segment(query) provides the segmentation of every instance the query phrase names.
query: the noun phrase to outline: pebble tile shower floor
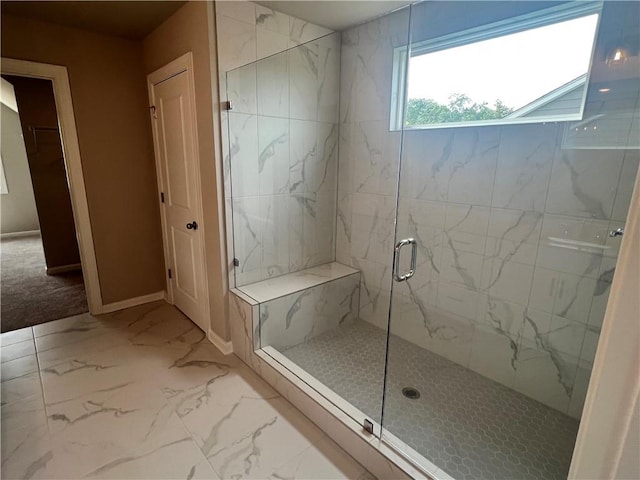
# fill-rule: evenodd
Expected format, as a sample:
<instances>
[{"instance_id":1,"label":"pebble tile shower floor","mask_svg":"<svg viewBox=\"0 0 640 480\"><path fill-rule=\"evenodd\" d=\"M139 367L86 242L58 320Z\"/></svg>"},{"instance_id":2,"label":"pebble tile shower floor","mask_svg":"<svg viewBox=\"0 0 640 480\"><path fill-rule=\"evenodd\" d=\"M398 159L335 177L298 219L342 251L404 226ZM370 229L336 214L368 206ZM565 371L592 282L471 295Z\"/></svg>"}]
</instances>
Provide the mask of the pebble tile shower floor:
<instances>
[{"instance_id":1,"label":"pebble tile shower floor","mask_svg":"<svg viewBox=\"0 0 640 480\"><path fill-rule=\"evenodd\" d=\"M458 480L566 479L578 427L578 421L396 336L390 338L390 358L387 382L388 393L383 425L392 433ZM282 352L285 356L370 417L380 422L384 369L385 332L363 321L328 332ZM419 399L408 399L401 392L406 386L416 388L420 393Z\"/></svg>"}]
</instances>

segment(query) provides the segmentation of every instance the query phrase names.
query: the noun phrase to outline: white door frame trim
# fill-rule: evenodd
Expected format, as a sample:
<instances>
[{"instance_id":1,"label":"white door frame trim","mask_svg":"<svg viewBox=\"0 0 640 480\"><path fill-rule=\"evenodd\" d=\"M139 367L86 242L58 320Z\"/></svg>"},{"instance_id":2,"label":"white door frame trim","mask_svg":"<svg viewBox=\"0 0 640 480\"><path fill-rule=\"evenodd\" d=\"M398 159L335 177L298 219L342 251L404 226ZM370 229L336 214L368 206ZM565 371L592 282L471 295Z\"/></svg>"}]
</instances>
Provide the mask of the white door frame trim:
<instances>
[{"instance_id":1,"label":"white door frame trim","mask_svg":"<svg viewBox=\"0 0 640 480\"><path fill-rule=\"evenodd\" d=\"M99 279L84 178L72 101L68 72L65 66L54 65L2 57L0 69L3 74L51 80L53 87L68 185L70 193L72 208L89 310L93 314L103 313L103 306Z\"/></svg>"},{"instance_id":2,"label":"white door frame trim","mask_svg":"<svg viewBox=\"0 0 640 480\"><path fill-rule=\"evenodd\" d=\"M192 52L187 52L159 69L147 75L147 84L150 106L154 105L154 85L184 72L188 74L189 94L189 99L191 103L191 110L193 130L191 134L193 138L195 153L195 177L197 221L203 225L201 246L204 263L204 297L203 297L205 317L207 323L206 334L210 332L210 315L209 292L207 264L206 260L207 256L204 238L204 230L201 174L200 165L200 153L197 128L197 117L195 97L195 85L193 71L193 59ZM163 193L162 168L159 154L160 150L155 132L156 125L153 124L153 118L151 118L154 135L154 153L158 191ZM167 234L167 228L166 211L163 204L159 203L161 218L165 267L168 265L169 255L169 240ZM171 285L167 280L166 299L168 303L174 304L173 293ZM152 110L149 115L153 115Z\"/></svg>"}]
</instances>

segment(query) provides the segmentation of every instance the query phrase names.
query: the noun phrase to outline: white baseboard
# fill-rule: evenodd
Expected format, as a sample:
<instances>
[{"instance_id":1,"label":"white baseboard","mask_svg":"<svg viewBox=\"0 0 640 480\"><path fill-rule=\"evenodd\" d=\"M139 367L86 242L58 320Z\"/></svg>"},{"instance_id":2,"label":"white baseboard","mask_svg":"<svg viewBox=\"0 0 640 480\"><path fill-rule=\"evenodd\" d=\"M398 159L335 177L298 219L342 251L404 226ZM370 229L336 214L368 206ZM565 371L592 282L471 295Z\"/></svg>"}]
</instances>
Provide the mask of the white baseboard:
<instances>
[{"instance_id":1,"label":"white baseboard","mask_svg":"<svg viewBox=\"0 0 640 480\"><path fill-rule=\"evenodd\" d=\"M35 234L40 235L40 230L30 230L32 231L14 232L0 234L0 238L4 239L7 238L15 238L22 237L31 236Z\"/></svg>"},{"instance_id":2,"label":"white baseboard","mask_svg":"<svg viewBox=\"0 0 640 480\"><path fill-rule=\"evenodd\" d=\"M78 270L82 270L82 267L80 263L76 263L74 264L69 264L56 267L46 268L46 275L54 275Z\"/></svg>"},{"instance_id":3,"label":"white baseboard","mask_svg":"<svg viewBox=\"0 0 640 480\"><path fill-rule=\"evenodd\" d=\"M165 291L161 291L150 294L125 300L108 304L103 305L99 313L108 313L156 301L165 299Z\"/></svg>"},{"instance_id":4,"label":"white baseboard","mask_svg":"<svg viewBox=\"0 0 640 480\"><path fill-rule=\"evenodd\" d=\"M208 338L224 355L228 355L233 353L233 346L231 341L225 341L218 335L214 331L210 329L208 333Z\"/></svg>"}]
</instances>

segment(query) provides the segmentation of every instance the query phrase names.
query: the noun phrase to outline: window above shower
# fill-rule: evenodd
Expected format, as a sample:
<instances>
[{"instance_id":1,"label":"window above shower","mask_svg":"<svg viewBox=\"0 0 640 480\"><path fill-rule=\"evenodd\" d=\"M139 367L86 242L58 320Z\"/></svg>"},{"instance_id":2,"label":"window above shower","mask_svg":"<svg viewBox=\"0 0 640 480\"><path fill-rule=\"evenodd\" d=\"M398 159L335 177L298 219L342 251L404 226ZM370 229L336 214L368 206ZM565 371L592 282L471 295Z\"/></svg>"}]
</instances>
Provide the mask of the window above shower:
<instances>
[{"instance_id":1,"label":"window above shower","mask_svg":"<svg viewBox=\"0 0 640 480\"><path fill-rule=\"evenodd\" d=\"M598 2L567 2L541 9L538 2L526 2L520 7L507 3L491 13L479 17L473 14L473 2L469 2L469 14L452 22L441 18L421 19L412 26L410 48L403 46L395 48L391 113L391 130L406 129L498 124L533 123L582 120L597 28L602 4ZM444 31L437 23L456 27ZM448 8L445 4L440 10L446 18Z\"/></svg>"}]
</instances>

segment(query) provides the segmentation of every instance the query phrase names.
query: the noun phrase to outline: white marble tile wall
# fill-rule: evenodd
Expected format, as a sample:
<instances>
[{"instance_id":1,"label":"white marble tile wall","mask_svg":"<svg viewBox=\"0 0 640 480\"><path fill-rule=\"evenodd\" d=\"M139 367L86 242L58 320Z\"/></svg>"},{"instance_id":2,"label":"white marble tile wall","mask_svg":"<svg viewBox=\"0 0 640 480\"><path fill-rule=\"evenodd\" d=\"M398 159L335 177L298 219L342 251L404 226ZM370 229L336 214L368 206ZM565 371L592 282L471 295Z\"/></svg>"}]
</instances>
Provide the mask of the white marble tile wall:
<instances>
[{"instance_id":1,"label":"white marble tile wall","mask_svg":"<svg viewBox=\"0 0 640 480\"><path fill-rule=\"evenodd\" d=\"M336 238L336 260L361 270L360 316L386 330L391 280L391 263L393 251L395 208L401 132L389 132L389 106L392 93L391 89L393 48L407 43L409 14L406 9L346 31L342 33L340 129L338 179L338 200Z\"/></svg>"},{"instance_id":2,"label":"white marble tile wall","mask_svg":"<svg viewBox=\"0 0 640 480\"><path fill-rule=\"evenodd\" d=\"M216 2L216 22L218 31L220 99L232 101L233 110L222 114L224 168L230 284L239 286L335 260L334 235L336 200L340 37L329 30L250 2ZM239 258L240 265L234 269L231 259Z\"/></svg>"},{"instance_id":3,"label":"white marble tile wall","mask_svg":"<svg viewBox=\"0 0 640 480\"><path fill-rule=\"evenodd\" d=\"M410 282L394 285L391 332L566 413L580 417L621 238L609 238L608 232L624 224L640 158L637 149L571 149L565 140L568 123L540 124L405 131L403 140L398 219L398 238L413 237L418 240L418 270ZM404 10L343 32L341 67L341 93L336 250L336 260L361 270L360 318L386 329L390 293L396 185L400 154L400 132L389 131L393 48L407 43L408 12Z\"/></svg>"},{"instance_id":4,"label":"white marble tile wall","mask_svg":"<svg viewBox=\"0 0 640 480\"><path fill-rule=\"evenodd\" d=\"M347 325L357 319L360 299L360 274L357 273L291 294L259 304L260 347L270 346L278 350L292 347L323 333L343 325Z\"/></svg>"}]
</instances>

